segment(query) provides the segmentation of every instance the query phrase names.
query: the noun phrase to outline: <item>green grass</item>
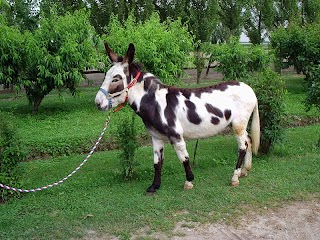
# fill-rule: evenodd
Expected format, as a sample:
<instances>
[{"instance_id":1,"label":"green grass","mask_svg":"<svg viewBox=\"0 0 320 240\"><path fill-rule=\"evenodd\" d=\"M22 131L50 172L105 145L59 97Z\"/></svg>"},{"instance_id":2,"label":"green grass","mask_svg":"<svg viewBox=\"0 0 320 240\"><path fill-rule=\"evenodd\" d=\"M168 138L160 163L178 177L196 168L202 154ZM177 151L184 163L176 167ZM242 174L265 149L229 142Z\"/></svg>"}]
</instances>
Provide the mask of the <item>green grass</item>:
<instances>
[{"instance_id":1,"label":"green grass","mask_svg":"<svg viewBox=\"0 0 320 240\"><path fill-rule=\"evenodd\" d=\"M0 205L0 226L6 231L1 231L0 239L65 239L85 236L90 231L113 234L125 238L129 236L131 232L145 227L151 231L163 231L169 234L177 221L213 222L224 219L229 222L235 215L244 214L249 209L259 209L278 206L289 201L310 199L320 197L319 187L320 179L318 172L319 157L320 149L316 145L320 131L320 125L316 125L307 127L290 129L286 131L284 142L276 147L271 155L253 159L253 168L248 177L240 179L240 186L236 188L230 187L230 180L235 164L237 151L235 139L231 136L219 136L200 141L198 152L197 164L194 170L195 178L195 187L190 191L183 191L184 171L173 151L172 147L167 144L165 152L166 159L163 171L163 180L162 187L153 198L143 195L153 176L152 147L142 147L137 151L139 179L128 182L123 182L119 176L120 165L117 157L118 151L108 151L96 153L84 167L74 176L62 185L45 191L26 194L20 199L15 199L6 204ZM29 188L40 186L53 182L65 176L81 162L83 155L75 155L68 157L55 158L49 161L34 161L21 164L21 168L24 173L24 187ZM195 143L192 141L187 144L191 154Z\"/></svg>"},{"instance_id":2,"label":"green grass","mask_svg":"<svg viewBox=\"0 0 320 240\"><path fill-rule=\"evenodd\" d=\"M95 105L94 100L97 88L90 87L86 88L82 88L80 95L75 97L65 93L62 98L55 91L48 95L43 101L38 113L35 115L32 114L25 95L15 99L13 94L5 94L0 101L0 113L7 114L13 125L17 128L19 136L23 144L28 147L30 157L40 157L67 155L75 152L80 153L87 152L95 141L103 128L106 117L108 113L98 111ZM109 130L112 134L101 142L104 149L112 149L114 146L114 139L112 136L117 128L117 120L126 116L131 109L128 106L118 113L112 115L112 123ZM136 122L138 131L140 135L145 136L146 134L141 120L137 118Z\"/></svg>"},{"instance_id":3,"label":"green grass","mask_svg":"<svg viewBox=\"0 0 320 240\"><path fill-rule=\"evenodd\" d=\"M151 184L153 177L152 147L148 146L139 148L136 154L139 164L137 168L138 179L124 183L120 176L122 171L117 150L96 152L82 169L62 185L41 192L25 194L4 204L0 204L0 239L59 239L80 238L93 231L101 234L108 233L126 239L136 230L144 228L149 232L162 231L169 235L177 222L181 220L203 222L229 221L251 209L255 211L263 211L264 207L276 207L297 200L304 200L320 197L319 155L320 151L318 144L320 133L320 124L310 126L286 129L282 144L277 144L269 156L254 157L252 170L247 178L240 179L240 186L236 188L229 187L237 156L236 139L232 136L218 136L199 142L195 174L194 189L183 192L183 184L185 180L185 173L171 146L166 145L162 187L153 198L144 195L146 188ZM20 163L19 168L22 174L21 182L24 188L33 188L43 186L61 179L71 172L85 157L82 153L87 153L102 130L107 113L97 111L93 101L97 88L82 88L81 94L75 98L65 93L61 100L55 91L45 98L37 115L32 115L25 96L14 99L12 94L0 94L0 114L6 114L17 130L23 144L41 160ZM286 97L287 117L319 117L320 113L314 110L306 113L301 102L305 96L302 86L302 78L286 76L287 93ZM103 142L103 148L113 149L113 141L118 119L126 116L131 109L127 108L111 116L111 121ZM136 123L139 135L146 136L141 120L138 117ZM192 157L195 141L190 141L187 146ZM49 160L43 160L49 156L55 156Z\"/></svg>"},{"instance_id":4,"label":"green grass","mask_svg":"<svg viewBox=\"0 0 320 240\"><path fill-rule=\"evenodd\" d=\"M302 77L298 75L297 76L287 75L288 76L284 76L287 92L285 97L286 109L287 118L288 122L291 122L298 119L306 119L319 118L320 116L320 112L316 109L314 108L307 112L306 111L306 107L304 103L306 97L305 90L304 81L303 77Z\"/></svg>"}]
</instances>

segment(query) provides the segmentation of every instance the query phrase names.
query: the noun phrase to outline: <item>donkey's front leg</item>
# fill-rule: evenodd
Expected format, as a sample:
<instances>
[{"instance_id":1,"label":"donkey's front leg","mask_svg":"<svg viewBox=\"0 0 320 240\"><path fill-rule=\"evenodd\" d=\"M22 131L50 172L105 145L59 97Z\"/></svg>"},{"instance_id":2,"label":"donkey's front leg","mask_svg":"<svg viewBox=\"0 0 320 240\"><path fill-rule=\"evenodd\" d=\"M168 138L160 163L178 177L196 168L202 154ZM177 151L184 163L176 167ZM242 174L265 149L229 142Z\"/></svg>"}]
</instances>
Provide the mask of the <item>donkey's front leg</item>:
<instances>
[{"instance_id":1,"label":"donkey's front leg","mask_svg":"<svg viewBox=\"0 0 320 240\"><path fill-rule=\"evenodd\" d=\"M154 156L154 178L153 182L149 188L148 186L147 193L149 195L153 195L156 191L156 190L160 188L161 182L161 172L164 159L164 142L161 140L157 139L153 137L152 140L153 144Z\"/></svg>"},{"instance_id":2,"label":"donkey's front leg","mask_svg":"<svg viewBox=\"0 0 320 240\"><path fill-rule=\"evenodd\" d=\"M185 169L186 176L186 180L184 185L184 189L187 190L192 189L193 187L192 181L194 180L194 176L191 169L190 164L189 155L186 149L186 145L184 140L182 139L172 143L179 159L183 164Z\"/></svg>"}]
</instances>

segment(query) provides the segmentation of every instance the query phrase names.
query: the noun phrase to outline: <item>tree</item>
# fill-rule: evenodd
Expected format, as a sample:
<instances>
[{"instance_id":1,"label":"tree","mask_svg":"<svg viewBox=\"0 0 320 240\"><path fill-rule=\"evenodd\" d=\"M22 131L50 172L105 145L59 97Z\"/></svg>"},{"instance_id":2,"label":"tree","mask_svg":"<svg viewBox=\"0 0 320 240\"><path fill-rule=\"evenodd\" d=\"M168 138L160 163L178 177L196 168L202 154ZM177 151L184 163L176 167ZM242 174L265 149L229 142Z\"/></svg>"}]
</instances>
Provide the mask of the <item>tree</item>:
<instances>
[{"instance_id":1,"label":"tree","mask_svg":"<svg viewBox=\"0 0 320 240\"><path fill-rule=\"evenodd\" d=\"M212 56L214 56L213 60L219 62L218 71L222 72L225 80L243 80L249 78L253 73L258 72L262 72L269 68L271 62L273 58L269 53L265 51L262 46L258 45L252 45L247 47L239 43L238 38L234 37L230 38L228 42L224 44L218 45L210 49L209 52Z\"/></svg>"},{"instance_id":2,"label":"tree","mask_svg":"<svg viewBox=\"0 0 320 240\"><path fill-rule=\"evenodd\" d=\"M124 24L119 21L117 16L112 16L110 23L106 31L109 34L104 37L104 39L112 48L116 52L124 54L129 43L134 43L136 48L136 57L144 66L148 70L157 76L166 83L173 83L177 81L177 77L182 73L183 67L189 60L189 54L192 49L193 42L193 38L188 32L187 27L182 24L180 20L168 20L165 22L161 23L159 14L153 13L150 17L150 19L144 22L137 21L132 13Z\"/></svg>"},{"instance_id":3,"label":"tree","mask_svg":"<svg viewBox=\"0 0 320 240\"><path fill-rule=\"evenodd\" d=\"M225 30L225 34L221 40L220 42L224 42L230 38L232 36L240 36L244 22L244 17L242 11L244 3L243 1L227 0L220 0L219 2L218 0L219 6L218 14L219 16L219 20L221 23L221 28L222 26Z\"/></svg>"},{"instance_id":4,"label":"tree","mask_svg":"<svg viewBox=\"0 0 320 240\"><path fill-rule=\"evenodd\" d=\"M249 38L251 43L255 44L259 44L263 42L264 38L263 34L265 34L269 30L273 29L274 17L274 5L273 7L274 1L272 0L253 0L247 3L245 8L245 12L246 18L244 26L246 33Z\"/></svg>"},{"instance_id":5,"label":"tree","mask_svg":"<svg viewBox=\"0 0 320 240\"><path fill-rule=\"evenodd\" d=\"M6 12L6 16L7 22L9 26L14 26L19 27L22 31L27 30L33 30L37 28L37 24L39 17L37 9L38 8L37 1L33 0L7 0L9 7Z\"/></svg>"},{"instance_id":6,"label":"tree","mask_svg":"<svg viewBox=\"0 0 320 240\"><path fill-rule=\"evenodd\" d=\"M10 7L8 3L7 4L6 0L0 0L0 24L5 22L6 20L6 16L7 12Z\"/></svg>"},{"instance_id":7,"label":"tree","mask_svg":"<svg viewBox=\"0 0 320 240\"><path fill-rule=\"evenodd\" d=\"M46 17L50 17L51 14L56 14L60 16L65 15L67 12L72 13L78 10L83 9L87 7L84 0L41 0L40 3L40 12L42 16Z\"/></svg>"},{"instance_id":8,"label":"tree","mask_svg":"<svg viewBox=\"0 0 320 240\"><path fill-rule=\"evenodd\" d=\"M285 59L288 65L294 66L297 71L304 73L307 89L307 97L305 101L307 110L309 110L313 107L320 109L320 78L319 80L320 72L319 68L320 62L319 56L320 54L320 24L314 24L307 24L303 26L296 24L295 25L291 24L288 28L280 28L274 31L271 36L271 44L274 49L278 59L282 60Z\"/></svg>"},{"instance_id":9,"label":"tree","mask_svg":"<svg viewBox=\"0 0 320 240\"><path fill-rule=\"evenodd\" d=\"M88 0L88 1L90 5L91 16L90 17L90 21L92 25L95 29L98 34L102 34L104 33L104 29L109 23L109 21L110 17L116 8L116 3L115 1L105 0L95 1L97 0Z\"/></svg>"},{"instance_id":10,"label":"tree","mask_svg":"<svg viewBox=\"0 0 320 240\"><path fill-rule=\"evenodd\" d=\"M25 66L23 59L23 55L21 51L23 48L23 36L18 28L14 27L10 27L2 23L0 26L0 84L3 84L5 88L9 88L10 85L19 85L19 83L23 74L23 70Z\"/></svg>"},{"instance_id":11,"label":"tree","mask_svg":"<svg viewBox=\"0 0 320 240\"><path fill-rule=\"evenodd\" d=\"M275 14L274 25L275 28L283 26L288 26L293 19L297 18L298 15L299 17L298 11L299 13L298 6L299 0L274 0L274 10Z\"/></svg>"},{"instance_id":12,"label":"tree","mask_svg":"<svg viewBox=\"0 0 320 240\"><path fill-rule=\"evenodd\" d=\"M91 14L90 20L92 24L95 28L98 33L100 34L104 33L104 28L109 25L110 15L116 15L121 23L123 23L127 20L130 13L134 14L137 20L146 21L150 16L154 10L155 6L152 0L98 0L87 0L90 6Z\"/></svg>"},{"instance_id":13,"label":"tree","mask_svg":"<svg viewBox=\"0 0 320 240\"><path fill-rule=\"evenodd\" d=\"M21 82L25 89L29 101L32 106L32 111L35 113L38 109L44 97L54 89L60 90L66 88L70 90L72 94L76 94L76 89L80 82L84 80L83 71L86 67L90 67L94 66L98 63L96 50L94 47L94 32L89 23L89 16L87 12L83 11L75 11L74 14L67 13L64 17L53 13L49 18L45 18L40 21L40 27L32 34L28 32L25 36L24 51L26 67L26 72L24 77Z\"/></svg>"},{"instance_id":14,"label":"tree","mask_svg":"<svg viewBox=\"0 0 320 240\"><path fill-rule=\"evenodd\" d=\"M302 24L311 23L315 23L320 22L320 0L302 0L301 3L301 8Z\"/></svg>"},{"instance_id":15,"label":"tree","mask_svg":"<svg viewBox=\"0 0 320 240\"><path fill-rule=\"evenodd\" d=\"M189 29L195 37L195 51L196 49L195 58L195 63L197 71L197 83L200 83L201 72L204 67L204 53L202 50L203 43L210 42L210 37L211 37L217 23L218 15L218 4L216 0L191 0L187 6L187 13L189 17L188 22Z\"/></svg>"}]
</instances>

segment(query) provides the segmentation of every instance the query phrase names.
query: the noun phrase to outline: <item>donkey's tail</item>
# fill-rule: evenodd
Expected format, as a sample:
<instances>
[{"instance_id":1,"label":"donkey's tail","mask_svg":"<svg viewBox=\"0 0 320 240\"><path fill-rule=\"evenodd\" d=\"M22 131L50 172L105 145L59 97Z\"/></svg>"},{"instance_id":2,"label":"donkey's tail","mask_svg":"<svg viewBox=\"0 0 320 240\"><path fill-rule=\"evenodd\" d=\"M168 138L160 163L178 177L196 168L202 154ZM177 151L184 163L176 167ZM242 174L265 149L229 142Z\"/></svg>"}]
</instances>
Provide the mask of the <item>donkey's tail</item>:
<instances>
[{"instance_id":1,"label":"donkey's tail","mask_svg":"<svg viewBox=\"0 0 320 240\"><path fill-rule=\"evenodd\" d=\"M259 146L260 144L260 123L258 106L258 102L257 102L255 107L253 111L252 121L251 125L251 129L252 147L252 151L256 156L258 153Z\"/></svg>"}]
</instances>

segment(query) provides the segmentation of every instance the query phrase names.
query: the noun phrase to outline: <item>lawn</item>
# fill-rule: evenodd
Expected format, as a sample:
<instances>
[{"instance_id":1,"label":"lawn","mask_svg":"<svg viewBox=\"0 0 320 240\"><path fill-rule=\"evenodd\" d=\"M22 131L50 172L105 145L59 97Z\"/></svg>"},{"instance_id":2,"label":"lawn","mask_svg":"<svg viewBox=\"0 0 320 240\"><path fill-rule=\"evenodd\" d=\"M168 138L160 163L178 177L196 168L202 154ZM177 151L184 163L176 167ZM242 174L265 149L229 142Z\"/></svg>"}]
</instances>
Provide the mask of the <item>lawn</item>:
<instances>
[{"instance_id":1,"label":"lawn","mask_svg":"<svg viewBox=\"0 0 320 240\"><path fill-rule=\"evenodd\" d=\"M0 226L6 231L1 231L0 235L1 239L65 239L85 236L90 231L113 234L124 239L128 238L131 232L141 228L146 228L150 231L163 231L169 234L176 222L183 220L201 222L230 221L237 215L245 213L249 209L262 209L266 207L273 207L296 200L303 200L320 197L319 187L320 179L318 171L319 155L320 151L316 144L318 139L316 133L320 134L320 125L315 125L302 128L287 129L283 144L277 146L269 156L254 158L253 163L253 168L248 177L240 180L240 186L236 188L230 187L230 181L236 159L236 142L232 136L219 136L206 140L200 141L197 162L194 172L195 176L194 189L187 191L183 191L184 171L176 157L171 146L167 146L165 152L166 160L163 172L163 182L162 187L154 197L144 196L145 189L152 181L153 174L151 152L151 147L143 147L138 150L137 156L139 160L138 172L140 177L136 180L127 182L122 181L119 174L120 168L117 151L97 152L82 169L63 185L41 192L25 194L22 198L13 200L6 204L0 205ZM73 156L56 158L49 161L39 161L26 162L21 165L24 175L24 187L30 188L47 184L62 178L78 165L85 155L71 155ZM192 153L195 142L191 141L187 144Z\"/></svg>"},{"instance_id":2,"label":"lawn","mask_svg":"<svg viewBox=\"0 0 320 240\"><path fill-rule=\"evenodd\" d=\"M234 136L216 136L199 142L196 165L194 169L195 178L193 190L183 191L185 173L170 145L166 145L162 187L153 198L143 194L153 179L152 147L148 146L139 147L136 155L139 163L137 167L138 178L131 181L123 181L120 176L121 169L118 150L100 151L94 154L82 169L62 185L40 192L24 194L20 197L0 205L0 225L2 229L0 239L74 239L86 236L91 232L114 235L127 240L131 233L143 227L147 232L161 231L170 235L175 224L180 221L210 222L223 221L231 222L238 216L251 209L258 211L265 208L280 206L291 201L320 198L319 149L320 124L286 129L282 143L277 144L269 156L254 157L252 170L247 178L241 178L239 187L234 188L229 185L237 157L237 145ZM77 167L100 134L106 117L106 113L97 111L93 101L97 89L92 87L82 88L81 94L76 99L64 93L62 100L55 91L44 100L39 113L34 116L29 113L28 105L24 96L14 99L12 94L0 94L0 113L7 115L15 126L22 141L38 160L23 162L18 166L23 176L21 180L24 188L34 188L54 182L64 177ZM301 117L318 118L320 113L314 110L305 113L301 101L304 97L300 78L286 76L287 92L286 96L287 118ZM113 137L118 119L126 116L131 109L127 108L111 116L110 126L104 138L103 146L113 150ZM136 120L138 132L142 137L146 135L141 122ZM190 141L187 146L192 157L195 141Z\"/></svg>"}]
</instances>

